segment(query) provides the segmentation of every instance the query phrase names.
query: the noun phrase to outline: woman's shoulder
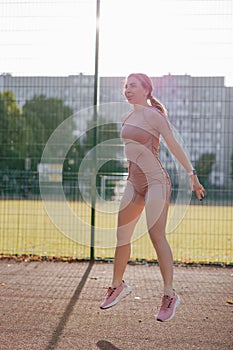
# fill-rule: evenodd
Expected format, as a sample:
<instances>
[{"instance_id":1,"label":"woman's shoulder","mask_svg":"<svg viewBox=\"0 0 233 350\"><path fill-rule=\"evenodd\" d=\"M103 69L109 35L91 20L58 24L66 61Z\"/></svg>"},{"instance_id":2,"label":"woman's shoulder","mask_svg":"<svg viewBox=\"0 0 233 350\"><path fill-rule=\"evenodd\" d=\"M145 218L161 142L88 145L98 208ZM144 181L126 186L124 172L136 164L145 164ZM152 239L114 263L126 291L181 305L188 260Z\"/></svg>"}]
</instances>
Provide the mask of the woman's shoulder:
<instances>
[{"instance_id":1,"label":"woman's shoulder","mask_svg":"<svg viewBox=\"0 0 233 350\"><path fill-rule=\"evenodd\" d=\"M156 130L164 136L166 134L172 130L172 128L167 116L167 115L154 108L148 108L146 112L147 113L144 113L146 121L152 128Z\"/></svg>"},{"instance_id":2,"label":"woman's shoulder","mask_svg":"<svg viewBox=\"0 0 233 350\"><path fill-rule=\"evenodd\" d=\"M152 107L145 109L144 114L147 120L150 124L156 124L160 122L162 122L165 120L163 119L168 120L168 119L167 115L161 112L157 109Z\"/></svg>"}]
</instances>

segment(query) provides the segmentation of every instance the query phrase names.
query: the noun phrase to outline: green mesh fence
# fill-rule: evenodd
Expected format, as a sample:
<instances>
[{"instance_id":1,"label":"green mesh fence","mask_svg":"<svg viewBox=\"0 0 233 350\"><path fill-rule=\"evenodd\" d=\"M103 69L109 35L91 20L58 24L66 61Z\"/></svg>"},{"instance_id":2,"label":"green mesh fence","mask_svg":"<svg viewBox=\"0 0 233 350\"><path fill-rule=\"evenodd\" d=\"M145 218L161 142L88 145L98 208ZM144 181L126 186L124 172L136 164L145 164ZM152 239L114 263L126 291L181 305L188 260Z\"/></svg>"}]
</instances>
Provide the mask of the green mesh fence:
<instances>
[{"instance_id":1,"label":"green mesh fence","mask_svg":"<svg viewBox=\"0 0 233 350\"><path fill-rule=\"evenodd\" d=\"M94 230L94 250L96 259L112 259L114 255L115 235L119 204L127 179L127 164L120 136L120 118L130 107L126 104L122 91L124 76L108 76L100 73L98 115L94 116L93 104L94 92L94 69L90 68L90 74L76 73L72 67L62 76L53 71L49 74L37 73L35 66L29 74L20 70L19 65L22 58L15 50L12 58L18 65L15 74L0 72L0 256L31 256L38 258L90 259L91 234ZM233 264L233 87L227 85L223 75L164 74L158 76L156 69L151 75L155 87L154 93L166 106L171 123L178 138L188 153L207 192L206 198L200 203L188 190L187 179L163 142L160 149L160 157L172 180L172 194L167 231L167 236L172 248L175 262ZM43 5L40 1L12 2L1 1L1 17L6 25L1 27L1 33L15 34L15 41L20 32L25 37L31 28L38 36L46 30L44 16L47 6L61 10L65 2L53 1ZM132 260L155 261L156 256L148 235L143 215L132 239ZM69 15L55 12L52 19L59 15L68 28L65 32L72 34L72 26L84 10L90 15L87 23L95 21L95 1L68 1L67 5L74 5L74 12L69 11ZM15 5L21 5L23 10L42 7L33 24L33 11L26 27L19 21L26 17L23 12L17 13ZM93 32L89 31L85 40L90 39L90 47L85 51L83 45L79 55L91 55L94 63L94 49ZM206 15L222 16L215 5ZM93 202L95 206L95 227L91 229ZM224 15L228 15L224 30L229 29L229 14L224 6ZM6 42L1 42L1 60L5 61L2 48L7 47ZM41 49L45 50L50 44L41 42ZM71 60L68 56L64 63L68 67ZM18 20L11 26L14 16ZM94 144L94 132L98 138ZM102 11L106 12L103 0ZM43 17L42 25L38 22ZM53 45L58 50L59 44Z\"/></svg>"}]
</instances>

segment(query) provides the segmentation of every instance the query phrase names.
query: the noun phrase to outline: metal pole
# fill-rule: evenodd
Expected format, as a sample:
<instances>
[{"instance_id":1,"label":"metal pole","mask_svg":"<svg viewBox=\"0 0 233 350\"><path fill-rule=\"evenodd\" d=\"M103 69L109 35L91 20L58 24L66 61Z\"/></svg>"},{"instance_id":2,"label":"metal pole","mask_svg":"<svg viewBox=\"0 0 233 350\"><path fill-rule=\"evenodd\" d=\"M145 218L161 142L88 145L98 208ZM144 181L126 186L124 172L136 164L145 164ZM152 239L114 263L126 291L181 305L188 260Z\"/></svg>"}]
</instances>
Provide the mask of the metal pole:
<instances>
[{"instance_id":1,"label":"metal pole","mask_svg":"<svg viewBox=\"0 0 233 350\"><path fill-rule=\"evenodd\" d=\"M97 130L98 108L99 85L98 69L99 51L99 29L100 7L100 0L96 0L96 31L95 54L95 65L94 88L94 101L93 130L93 149L94 147L93 153L92 170L91 193L91 201L92 205L91 210L91 235L90 256L90 260L94 261L95 257L95 253L94 249L95 245L95 218L96 196L96 155L97 135Z\"/></svg>"}]
</instances>

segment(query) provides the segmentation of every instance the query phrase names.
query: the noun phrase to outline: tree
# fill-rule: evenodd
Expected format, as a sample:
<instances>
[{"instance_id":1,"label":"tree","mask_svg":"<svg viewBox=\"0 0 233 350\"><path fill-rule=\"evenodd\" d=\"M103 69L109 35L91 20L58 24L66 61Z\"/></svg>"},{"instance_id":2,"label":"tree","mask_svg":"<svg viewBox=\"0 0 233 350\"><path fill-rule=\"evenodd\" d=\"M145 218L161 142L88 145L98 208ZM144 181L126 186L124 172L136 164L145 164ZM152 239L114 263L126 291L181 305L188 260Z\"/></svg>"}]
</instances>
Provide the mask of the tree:
<instances>
[{"instance_id":1,"label":"tree","mask_svg":"<svg viewBox=\"0 0 233 350\"><path fill-rule=\"evenodd\" d=\"M14 95L12 91L6 91L0 93L0 138L1 142L0 153L0 161L2 169L24 169L25 151L25 147L23 135L23 131L26 127L25 121L22 115L22 110L18 106Z\"/></svg>"},{"instance_id":2,"label":"tree","mask_svg":"<svg viewBox=\"0 0 233 350\"><path fill-rule=\"evenodd\" d=\"M204 186L207 186L209 183L209 176L212 170L212 167L215 162L215 154L211 153L203 153L198 160L195 165L200 181Z\"/></svg>"},{"instance_id":3,"label":"tree","mask_svg":"<svg viewBox=\"0 0 233 350\"><path fill-rule=\"evenodd\" d=\"M233 181L233 154L232 152L231 159L231 177Z\"/></svg>"},{"instance_id":4,"label":"tree","mask_svg":"<svg viewBox=\"0 0 233 350\"><path fill-rule=\"evenodd\" d=\"M36 96L32 99L26 102L23 108L23 116L26 122L27 128L25 136L28 141L27 148L27 157L32 158L32 167L35 171L37 169L37 165L40 161L42 154L44 148L50 136L53 132L62 122L73 114L73 110L69 107L64 105L63 101L61 99L53 98L47 98L46 96L40 95L41 96ZM32 138L26 135L29 130L29 133L32 129ZM71 133L73 130L70 130Z\"/></svg>"}]
</instances>

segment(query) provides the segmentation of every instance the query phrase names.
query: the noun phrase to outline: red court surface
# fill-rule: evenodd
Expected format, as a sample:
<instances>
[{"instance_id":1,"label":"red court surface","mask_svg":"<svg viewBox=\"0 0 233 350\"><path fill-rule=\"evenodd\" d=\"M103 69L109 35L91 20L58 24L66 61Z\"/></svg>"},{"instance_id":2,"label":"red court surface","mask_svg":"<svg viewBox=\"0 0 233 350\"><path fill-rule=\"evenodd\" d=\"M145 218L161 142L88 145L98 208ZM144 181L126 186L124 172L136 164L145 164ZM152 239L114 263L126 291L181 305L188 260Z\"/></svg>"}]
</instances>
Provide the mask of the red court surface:
<instances>
[{"instance_id":1,"label":"red court surface","mask_svg":"<svg viewBox=\"0 0 233 350\"><path fill-rule=\"evenodd\" d=\"M177 311L175 318L171 322L161 323L155 320L155 316L162 288L160 273L157 265L128 265L125 277L126 282L133 287L133 292L116 306L107 310L100 310L99 305L104 297L105 289L111 281L111 277L113 265L109 263L97 263L80 262L76 263L54 262L16 262L12 260L0 260L0 350L48 350L52 349L63 350L106 350L197 350L222 350L233 349L233 306L230 302L233 298L233 269L216 267L186 267L178 266L174 267L175 277L175 288L181 299L181 304Z\"/></svg>"}]
</instances>

